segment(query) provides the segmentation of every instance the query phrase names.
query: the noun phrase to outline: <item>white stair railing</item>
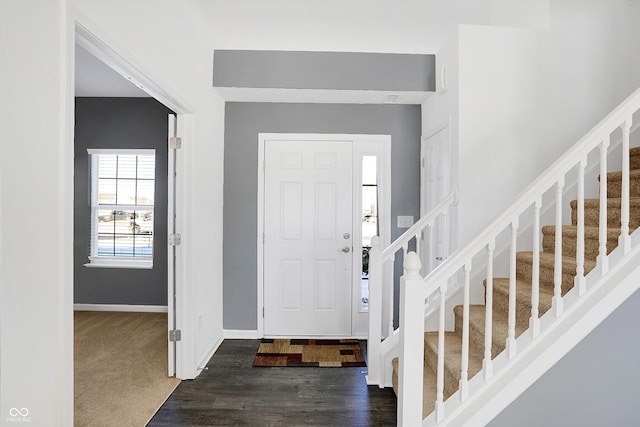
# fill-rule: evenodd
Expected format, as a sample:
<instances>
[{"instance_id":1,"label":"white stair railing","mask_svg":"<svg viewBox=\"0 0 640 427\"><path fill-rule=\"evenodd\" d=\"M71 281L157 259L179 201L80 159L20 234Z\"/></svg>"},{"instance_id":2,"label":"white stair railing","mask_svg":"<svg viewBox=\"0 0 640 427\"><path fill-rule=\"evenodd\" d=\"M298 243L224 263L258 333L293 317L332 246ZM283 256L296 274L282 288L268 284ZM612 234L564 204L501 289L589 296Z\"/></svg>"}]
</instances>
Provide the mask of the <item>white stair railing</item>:
<instances>
[{"instance_id":1,"label":"white stair railing","mask_svg":"<svg viewBox=\"0 0 640 427\"><path fill-rule=\"evenodd\" d=\"M459 407L474 394L480 394L496 373L496 369L505 369L524 350L516 346L515 328L516 324L516 245L521 251L525 247L531 248L531 271L527 273L531 279L531 315L526 343L534 347L541 333L539 308L540 300L540 217L543 200L551 200L556 231L555 242L553 297L549 314L552 318L547 328L553 328L566 309L566 303L577 304L589 289L588 273L585 268L585 173L591 160L601 173L600 196L607 199L606 179L607 163L611 164L613 150L621 146L610 144L611 138L622 132L621 162L614 170L622 170L620 225L615 227L621 232L615 258L610 256L607 246L610 218L607 213L607 200L601 200L599 207L598 241L599 249L596 268L591 271L595 280L607 273L615 259L615 265L627 261L623 258L631 252L630 223L630 206L629 137L634 114L640 110L640 88L622 103L528 187L515 202L464 248L454 253L440 266L424 278L419 277L420 266L419 257L411 253L404 257L405 276L401 279L401 305L399 333L400 340L398 375L398 425L411 426L422 425L423 378L422 373L424 341L424 302L426 298L440 301L436 374L436 392L435 413L428 417L435 424L444 423L448 415L444 409ZM463 327L461 345L461 376L458 390L449 397L456 400L450 405L445 405L445 379L444 368L445 328L444 303L447 298L447 284L464 276ZM493 270L495 241L501 234L510 236L507 268L509 272L508 335L506 340L507 362L499 367L492 363L492 300ZM486 258L486 298L484 358L480 376L471 380L467 379L469 366L469 283L472 260ZM577 183L577 215L574 221L577 228L577 248L575 254L562 254L562 198L566 177L574 172ZM569 301L566 294L568 283L562 283L563 263L567 256L575 257L575 280ZM526 216L532 216L533 239L518 234L519 221ZM391 258L391 247L376 256L379 262ZM371 324L371 330L380 330L379 325Z\"/></svg>"},{"instance_id":2,"label":"white stair railing","mask_svg":"<svg viewBox=\"0 0 640 427\"><path fill-rule=\"evenodd\" d=\"M394 331L394 301L393 297L394 281L393 273L396 256L400 251L405 261L409 251L409 247L412 242L420 259L421 241L426 240L424 247L427 252L422 259L433 259L433 240L434 236L433 228L441 218L441 224L449 224L446 220L449 211L456 201L456 195L452 192L392 243L387 248L381 249L379 237L373 236L369 256L369 331L367 348L368 358L368 368L367 383L382 386L383 374L381 343L383 338L391 336ZM449 228L444 225L444 241L449 239ZM428 274L433 267L433 263L429 262L424 273Z\"/></svg>"}]
</instances>

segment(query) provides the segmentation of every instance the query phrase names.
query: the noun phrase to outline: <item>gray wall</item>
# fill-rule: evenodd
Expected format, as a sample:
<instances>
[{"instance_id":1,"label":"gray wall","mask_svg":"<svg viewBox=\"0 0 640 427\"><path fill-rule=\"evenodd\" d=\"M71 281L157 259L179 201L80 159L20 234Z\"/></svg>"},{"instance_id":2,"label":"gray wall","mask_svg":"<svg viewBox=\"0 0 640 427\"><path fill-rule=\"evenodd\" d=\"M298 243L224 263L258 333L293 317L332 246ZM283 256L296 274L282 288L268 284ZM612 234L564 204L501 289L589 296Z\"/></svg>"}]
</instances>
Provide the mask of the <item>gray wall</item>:
<instances>
[{"instance_id":1,"label":"gray wall","mask_svg":"<svg viewBox=\"0 0 640 427\"><path fill-rule=\"evenodd\" d=\"M417 219L419 215L419 163L421 128L420 106L406 105L297 104L258 103L227 103L225 113L224 204L224 329L255 330L257 326L257 256L256 245L257 223L257 189L258 133L333 133L356 134L382 134L391 135L392 143L392 239L405 231L395 228L397 215L412 215Z\"/></svg>"},{"instance_id":2,"label":"gray wall","mask_svg":"<svg viewBox=\"0 0 640 427\"><path fill-rule=\"evenodd\" d=\"M74 303L153 305L167 305L167 123L167 116L172 112L152 98L76 98L75 124L74 231ZM90 221L89 176L89 163L87 148L156 148L156 171L154 225L154 261L152 269L89 268L83 265L88 262Z\"/></svg>"},{"instance_id":3,"label":"gray wall","mask_svg":"<svg viewBox=\"0 0 640 427\"><path fill-rule=\"evenodd\" d=\"M334 89L400 91L435 91L435 54L400 54L378 53L274 51L232 50L215 50L214 55L214 63L213 86L221 87L278 88L301 89Z\"/></svg>"},{"instance_id":4,"label":"gray wall","mask_svg":"<svg viewBox=\"0 0 640 427\"><path fill-rule=\"evenodd\" d=\"M640 290L636 292L582 341L492 421L487 425L494 427L580 426L585 427L616 426L639 426L638 408L640 404L640 370L637 365L640 352L640 329L638 325L637 316L640 311Z\"/></svg>"}]
</instances>

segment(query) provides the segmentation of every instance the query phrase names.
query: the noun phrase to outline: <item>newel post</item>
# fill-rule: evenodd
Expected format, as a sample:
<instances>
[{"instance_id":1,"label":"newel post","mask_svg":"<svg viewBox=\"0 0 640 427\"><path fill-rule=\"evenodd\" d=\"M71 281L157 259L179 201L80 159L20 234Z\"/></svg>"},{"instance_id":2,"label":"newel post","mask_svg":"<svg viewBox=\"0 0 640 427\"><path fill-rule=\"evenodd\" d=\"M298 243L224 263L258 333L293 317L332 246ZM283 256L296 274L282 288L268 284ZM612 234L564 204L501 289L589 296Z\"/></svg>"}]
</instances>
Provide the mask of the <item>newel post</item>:
<instances>
[{"instance_id":1,"label":"newel post","mask_svg":"<svg viewBox=\"0 0 640 427\"><path fill-rule=\"evenodd\" d=\"M405 275L401 278L400 285L400 349L398 383L398 426L415 426L422 425L424 350L424 280L420 275L421 263L419 258L415 252L409 252L404 261L404 267Z\"/></svg>"},{"instance_id":2,"label":"newel post","mask_svg":"<svg viewBox=\"0 0 640 427\"><path fill-rule=\"evenodd\" d=\"M368 373L366 379L368 385L378 385L382 388L384 384L381 377L381 367L382 363L381 346L382 314L382 261L380 244L380 240L378 236L374 236L371 241L371 248L369 252L369 300L368 304L369 312L369 324L367 348L368 358Z\"/></svg>"}]
</instances>

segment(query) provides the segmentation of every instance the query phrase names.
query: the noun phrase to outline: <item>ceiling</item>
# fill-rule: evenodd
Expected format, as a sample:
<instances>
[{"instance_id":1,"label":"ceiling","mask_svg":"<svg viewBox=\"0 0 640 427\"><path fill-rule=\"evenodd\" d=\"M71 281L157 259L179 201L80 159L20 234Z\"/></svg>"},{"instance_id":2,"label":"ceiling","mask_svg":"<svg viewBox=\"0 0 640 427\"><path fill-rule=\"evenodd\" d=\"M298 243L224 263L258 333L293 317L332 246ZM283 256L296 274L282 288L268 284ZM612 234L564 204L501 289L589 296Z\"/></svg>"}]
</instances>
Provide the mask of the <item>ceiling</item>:
<instances>
[{"instance_id":1,"label":"ceiling","mask_svg":"<svg viewBox=\"0 0 640 427\"><path fill-rule=\"evenodd\" d=\"M75 53L75 97L151 97L145 92L101 61L83 48L76 44Z\"/></svg>"}]
</instances>

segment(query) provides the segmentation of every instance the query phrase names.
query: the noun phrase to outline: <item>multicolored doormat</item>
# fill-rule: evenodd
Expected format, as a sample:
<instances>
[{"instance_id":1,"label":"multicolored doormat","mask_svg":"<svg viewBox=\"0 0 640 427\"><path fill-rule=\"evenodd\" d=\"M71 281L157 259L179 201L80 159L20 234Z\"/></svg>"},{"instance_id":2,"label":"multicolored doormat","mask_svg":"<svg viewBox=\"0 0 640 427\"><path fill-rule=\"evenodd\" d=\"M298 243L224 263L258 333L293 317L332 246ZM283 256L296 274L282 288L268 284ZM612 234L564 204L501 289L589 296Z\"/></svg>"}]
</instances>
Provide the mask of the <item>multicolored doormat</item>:
<instances>
[{"instance_id":1,"label":"multicolored doormat","mask_svg":"<svg viewBox=\"0 0 640 427\"><path fill-rule=\"evenodd\" d=\"M306 339L262 339L255 358L253 367L362 367L366 366L358 340L354 339L332 340Z\"/></svg>"}]
</instances>

